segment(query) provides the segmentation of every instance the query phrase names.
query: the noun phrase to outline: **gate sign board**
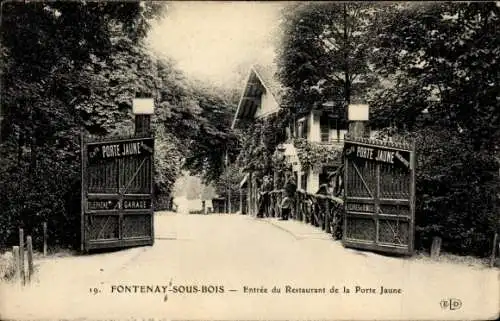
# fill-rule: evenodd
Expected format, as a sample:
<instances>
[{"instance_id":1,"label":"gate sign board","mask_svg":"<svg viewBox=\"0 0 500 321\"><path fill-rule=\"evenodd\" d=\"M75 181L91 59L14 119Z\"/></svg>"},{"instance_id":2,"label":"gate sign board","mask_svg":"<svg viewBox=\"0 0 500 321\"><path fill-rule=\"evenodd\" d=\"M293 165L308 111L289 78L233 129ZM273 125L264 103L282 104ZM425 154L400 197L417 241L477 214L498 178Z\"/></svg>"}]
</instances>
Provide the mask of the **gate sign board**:
<instances>
[{"instance_id":1,"label":"gate sign board","mask_svg":"<svg viewBox=\"0 0 500 321\"><path fill-rule=\"evenodd\" d=\"M101 140L92 140L82 137L82 193L81 246L83 251L102 248L120 248L143 245L152 245L154 241L153 202L152 203L153 181L154 137L138 137Z\"/></svg>"},{"instance_id":2,"label":"gate sign board","mask_svg":"<svg viewBox=\"0 0 500 321\"><path fill-rule=\"evenodd\" d=\"M344 147L345 163L344 183L345 193L345 211L343 244L347 247L399 254L412 255L414 248L415 176L415 151L413 145L361 138L346 138Z\"/></svg>"}]
</instances>

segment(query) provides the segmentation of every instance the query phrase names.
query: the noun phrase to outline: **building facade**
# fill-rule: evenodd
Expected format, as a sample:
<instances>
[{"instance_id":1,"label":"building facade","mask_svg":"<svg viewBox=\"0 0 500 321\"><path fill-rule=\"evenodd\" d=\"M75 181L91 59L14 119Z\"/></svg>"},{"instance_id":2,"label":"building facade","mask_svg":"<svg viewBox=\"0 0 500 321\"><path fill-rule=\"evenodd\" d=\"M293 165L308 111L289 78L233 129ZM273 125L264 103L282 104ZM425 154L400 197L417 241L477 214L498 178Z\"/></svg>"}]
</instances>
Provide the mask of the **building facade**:
<instances>
[{"instance_id":1,"label":"building facade","mask_svg":"<svg viewBox=\"0 0 500 321\"><path fill-rule=\"evenodd\" d=\"M286 141L278 146L279 151L287 164L289 164L296 180L298 189L311 194L316 194L322 184L328 183L330 175L337 171L342 164L342 153L344 138L348 130L346 112L335 107L333 103L326 103L320 108L316 108L292 121L288 124ZM232 124L233 129L243 126L250 126L260 120L265 120L280 112L283 89L274 76L275 72L270 66L253 65L250 70ZM242 212L254 214L257 210L257 201L259 189L259 184L252 172L248 172L240 185ZM326 161L316 164L308 163L304 154L311 150L325 154ZM279 189L283 187L274 185Z\"/></svg>"}]
</instances>

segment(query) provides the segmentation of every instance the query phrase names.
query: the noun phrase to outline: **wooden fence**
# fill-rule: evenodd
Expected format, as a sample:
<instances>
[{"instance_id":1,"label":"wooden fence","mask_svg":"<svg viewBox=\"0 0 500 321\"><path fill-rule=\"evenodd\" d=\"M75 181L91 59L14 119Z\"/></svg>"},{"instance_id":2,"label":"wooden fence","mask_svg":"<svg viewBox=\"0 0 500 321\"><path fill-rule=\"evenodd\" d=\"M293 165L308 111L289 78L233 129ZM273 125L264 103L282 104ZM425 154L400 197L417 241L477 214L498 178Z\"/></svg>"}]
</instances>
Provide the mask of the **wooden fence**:
<instances>
[{"instance_id":1,"label":"wooden fence","mask_svg":"<svg viewBox=\"0 0 500 321\"><path fill-rule=\"evenodd\" d=\"M32 235L24 236L24 229L19 228L19 245L13 246L12 251L12 257L13 261L12 264L14 271L13 275L14 281L18 282L22 285L27 285L32 282L35 270L34 267L34 263L33 259L34 257ZM47 254L47 225L44 221L43 226L43 255L46 256Z\"/></svg>"},{"instance_id":2,"label":"wooden fence","mask_svg":"<svg viewBox=\"0 0 500 321\"><path fill-rule=\"evenodd\" d=\"M342 239L342 228L344 212L343 200L339 198L328 195L314 194L308 193L303 190L298 190L295 197L294 208L292 209L291 218L322 228L325 232L330 234L336 239ZM281 218L281 210L280 205L284 194L284 190L274 190L270 192L270 201L264 214L267 217L272 217Z\"/></svg>"}]
</instances>

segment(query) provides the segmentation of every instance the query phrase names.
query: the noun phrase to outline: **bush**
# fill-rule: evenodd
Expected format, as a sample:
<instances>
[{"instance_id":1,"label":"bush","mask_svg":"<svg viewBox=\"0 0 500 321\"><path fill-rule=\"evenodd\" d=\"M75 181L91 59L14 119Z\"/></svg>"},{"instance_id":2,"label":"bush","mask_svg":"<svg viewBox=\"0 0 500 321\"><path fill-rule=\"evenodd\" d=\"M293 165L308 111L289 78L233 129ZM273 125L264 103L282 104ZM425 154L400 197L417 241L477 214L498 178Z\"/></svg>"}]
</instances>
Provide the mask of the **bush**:
<instances>
[{"instance_id":1,"label":"bush","mask_svg":"<svg viewBox=\"0 0 500 321\"><path fill-rule=\"evenodd\" d=\"M34 248L41 248L43 241L43 222L48 222L48 237L54 245L78 246L80 226L80 185L79 160L76 153L64 153L60 150L56 150L48 148L40 148L38 151L36 165L30 172L30 164L23 159L16 161L8 158L4 159L0 167L0 184L2 188L0 204L3 212L0 218L0 248L6 248L18 243L18 229L23 227L25 236L32 235ZM4 155L13 155L5 145L2 149Z\"/></svg>"},{"instance_id":2,"label":"bush","mask_svg":"<svg viewBox=\"0 0 500 321\"><path fill-rule=\"evenodd\" d=\"M414 133L417 152L416 185L416 235L417 247L429 249L434 236L442 237L442 250L458 254L471 254L481 256L488 255L491 250L491 240L498 227L498 192L500 186L497 161L489 152L473 150L472 145L466 136L439 129L423 129Z\"/></svg>"},{"instance_id":3,"label":"bush","mask_svg":"<svg viewBox=\"0 0 500 321\"><path fill-rule=\"evenodd\" d=\"M5 280L11 280L15 275L15 269L13 257L11 252L5 252L4 254L0 254L0 281Z\"/></svg>"}]
</instances>

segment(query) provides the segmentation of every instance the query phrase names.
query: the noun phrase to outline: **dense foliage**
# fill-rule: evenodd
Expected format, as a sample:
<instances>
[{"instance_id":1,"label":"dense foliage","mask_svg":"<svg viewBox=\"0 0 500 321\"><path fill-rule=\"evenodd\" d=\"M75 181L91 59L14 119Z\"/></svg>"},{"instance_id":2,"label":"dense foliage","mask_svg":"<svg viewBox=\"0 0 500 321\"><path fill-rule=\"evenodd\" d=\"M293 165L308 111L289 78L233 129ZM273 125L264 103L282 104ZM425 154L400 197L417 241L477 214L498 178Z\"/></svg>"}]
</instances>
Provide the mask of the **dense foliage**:
<instances>
[{"instance_id":1,"label":"dense foliage","mask_svg":"<svg viewBox=\"0 0 500 321\"><path fill-rule=\"evenodd\" d=\"M498 232L499 222L498 199L499 192L498 171L500 132L500 109L498 97L500 46L500 7L494 2L458 3L441 2L437 3L372 3L368 4L320 3L294 3L283 12L283 42L278 54L281 80L288 89L284 105L296 112L307 111L329 100L355 103L359 99L370 104L370 126L375 129L390 128L390 137L412 137L417 144L418 166L416 173L417 197L417 244L428 250L432 236L442 236L444 249L456 253L483 255L489 253L494 232ZM356 84L354 74L358 74L360 82Z\"/></svg>"},{"instance_id":2,"label":"dense foliage","mask_svg":"<svg viewBox=\"0 0 500 321\"><path fill-rule=\"evenodd\" d=\"M228 162L235 160L239 144L237 137L230 129L230 125L236 108L236 94L233 92L222 92L218 93L212 89L208 88L204 88L200 86L196 94L199 98L199 105L202 112L193 124L190 134L190 138L189 151L186 156L185 168L189 170L193 174L201 175L205 183L210 183L214 182L221 176L225 169L226 157Z\"/></svg>"},{"instance_id":3,"label":"dense foliage","mask_svg":"<svg viewBox=\"0 0 500 321\"><path fill-rule=\"evenodd\" d=\"M498 193L500 184L498 172L500 168L494 158L474 150L471 138L461 137L438 126L430 126L409 131L396 131L392 128L387 128L379 132L378 137L382 139L390 137L394 140L415 142L417 153L416 184L416 234L417 248L429 248L433 237L438 236L443 239L443 248L456 253L473 253L479 255L488 255L491 250L492 235L498 231L498 210L499 204Z\"/></svg>"},{"instance_id":4,"label":"dense foliage","mask_svg":"<svg viewBox=\"0 0 500 321\"><path fill-rule=\"evenodd\" d=\"M53 242L74 243L79 219L79 133L89 133L99 135L122 132L130 119L128 109L131 103L128 98L145 87L153 88L152 78L146 70L151 61L144 53L141 43L148 29L148 20L159 12L159 6L152 3L129 2L125 3L43 2L23 3L19 1L2 4L2 27L1 33L2 55L2 108L0 185L1 189L0 246L11 243L17 235L17 228L22 227L34 237L35 244L39 243L43 221L49 221L49 236Z\"/></svg>"},{"instance_id":5,"label":"dense foliage","mask_svg":"<svg viewBox=\"0 0 500 321\"><path fill-rule=\"evenodd\" d=\"M232 163L226 167L222 174L216 182L215 187L215 191L219 197L223 197L227 199L231 199L231 208L235 208L236 203L234 202L239 202L240 188L240 183L244 177L244 174L235 163Z\"/></svg>"},{"instance_id":6,"label":"dense foliage","mask_svg":"<svg viewBox=\"0 0 500 321\"><path fill-rule=\"evenodd\" d=\"M500 57L500 35L499 31L500 9L493 3L434 3L421 6L404 6L397 11L397 15L387 15L378 28L379 49L384 58L377 62L379 72L391 80L393 84L373 94L371 99L373 123L380 126L394 125L397 134L408 131L416 138L418 158L417 177L417 241L427 249L433 236L442 236L445 250L461 253L488 254L491 250L491 240L499 225L498 198L500 185L498 179L498 157L500 134L500 108L496 90L500 79L497 61Z\"/></svg>"},{"instance_id":7,"label":"dense foliage","mask_svg":"<svg viewBox=\"0 0 500 321\"><path fill-rule=\"evenodd\" d=\"M255 171L259 177L272 173L273 163L272 159L277 146L286 140L286 134L285 129L288 123L287 110L282 110L278 113L268 118L258 120L250 126L242 129L239 135L241 143L241 148L237 160L238 166L244 171Z\"/></svg>"},{"instance_id":8,"label":"dense foliage","mask_svg":"<svg viewBox=\"0 0 500 321\"><path fill-rule=\"evenodd\" d=\"M377 63L379 72L390 77L393 85L376 93L372 100L375 121L385 123L392 121L396 126L412 128L419 119L422 111L427 111L427 125L438 125L471 138L476 150L490 150L497 148L499 140L500 112L496 88L500 79L498 68L498 60L500 56L500 41L499 32L500 8L491 2L484 3L437 3L420 6L409 6L398 11L397 15L385 17L394 23L383 23L379 26L378 47L382 58Z\"/></svg>"},{"instance_id":9,"label":"dense foliage","mask_svg":"<svg viewBox=\"0 0 500 321\"><path fill-rule=\"evenodd\" d=\"M156 124L155 145L155 159L154 194L158 205L161 204L165 204L170 205L169 201L174 191L174 185L180 174L182 165L182 158L183 156L179 148L179 139L172 133L167 130L164 124ZM156 209L163 209L160 205Z\"/></svg>"},{"instance_id":10,"label":"dense foliage","mask_svg":"<svg viewBox=\"0 0 500 321\"><path fill-rule=\"evenodd\" d=\"M0 248L13 244L17 237L17 229L22 226L27 234L33 235L36 247L40 242L42 222L48 222L51 244L77 245L80 220L80 134L99 136L130 134L133 130L132 98L151 95L156 101L153 129L155 133L155 196L168 198L184 164L190 170L201 172L210 181L222 173L224 153L210 153L234 145L235 139L229 133L230 115L234 106L232 95L185 80L172 61L165 60L159 61L151 56L145 45L145 39L151 20L163 13L163 4L156 2L10 2L2 5L2 24L1 36L2 82L0 162L0 204L2 211L0 218Z\"/></svg>"},{"instance_id":11,"label":"dense foliage","mask_svg":"<svg viewBox=\"0 0 500 321\"><path fill-rule=\"evenodd\" d=\"M236 107L236 94L231 91L210 87L198 82L190 82L179 72L175 69L173 64L165 61L161 61L158 65L158 74L162 84L159 91L158 104L158 122L163 124L165 128L177 137L178 146L182 153L182 167L193 174L200 175L205 183L213 183L222 173L225 165L225 158L226 152L230 159L234 159L238 143L236 136L230 130L231 119Z\"/></svg>"},{"instance_id":12,"label":"dense foliage","mask_svg":"<svg viewBox=\"0 0 500 321\"><path fill-rule=\"evenodd\" d=\"M377 81L370 64L371 60L370 42L373 17L377 11L373 9L373 4L361 3L321 2L313 3L300 2L284 8L281 27L284 34L281 46L278 52L279 78L287 89L283 104L297 114L307 113L314 108L318 108L327 101L333 101L336 108L344 110L345 106L351 102L356 102L362 100L367 89L373 86Z\"/></svg>"},{"instance_id":13,"label":"dense foliage","mask_svg":"<svg viewBox=\"0 0 500 321\"><path fill-rule=\"evenodd\" d=\"M491 250L492 237L497 230L498 222L498 193L500 184L498 174L498 165L493 158L481 152L474 151L471 137L464 139L439 128L430 128L416 131L415 134L419 153L416 176L417 194L417 229L419 245L429 249L433 235L443 237L443 247L450 251L461 253L475 253L481 255L488 255Z\"/></svg>"},{"instance_id":14,"label":"dense foliage","mask_svg":"<svg viewBox=\"0 0 500 321\"><path fill-rule=\"evenodd\" d=\"M311 143L304 139L295 139L293 143L297 151L297 155L303 170L306 171L310 169L320 169L325 166L331 166L340 164L342 161L342 148L334 145L327 145L315 144Z\"/></svg>"}]
</instances>

